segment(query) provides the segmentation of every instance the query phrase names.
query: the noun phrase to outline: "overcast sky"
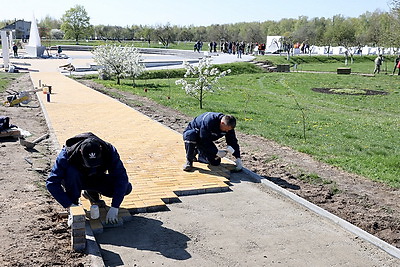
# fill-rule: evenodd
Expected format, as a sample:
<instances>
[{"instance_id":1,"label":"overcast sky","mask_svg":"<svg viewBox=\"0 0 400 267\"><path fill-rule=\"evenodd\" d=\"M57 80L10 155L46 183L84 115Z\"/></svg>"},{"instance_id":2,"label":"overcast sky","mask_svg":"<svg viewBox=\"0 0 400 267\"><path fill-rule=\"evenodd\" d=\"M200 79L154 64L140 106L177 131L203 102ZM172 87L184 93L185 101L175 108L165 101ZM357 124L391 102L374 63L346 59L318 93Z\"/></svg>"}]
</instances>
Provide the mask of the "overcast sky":
<instances>
[{"instance_id":1,"label":"overcast sky","mask_svg":"<svg viewBox=\"0 0 400 267\"><path fill-rule=\"evenodd\" d=\"M272 1L266 0L196 0L119 0L70 0L66 1L48 0L18 0L14 1L8 0L1 0L3 6L0 10L0 20L11 19L23 19L31 22L33 15L39 21L47 15L57 19L61 18L65 11L78 4L83 5L91 19L90 23L94 25L116 25L120 26L141 25L155 25L169 23L173 25L187 26L191 25L200 26L207 26L213 24L224 24L240 22L248 22L272 20L278 21L283 18L297 18L302 15L310 18L319 17L330 18L335 15L340 14L346 17L356 17L368 11L373 12L378 9L382 11L389 11L389 0L326 0L322 1L314 0L276 0Z\"/></svg>"}]
</instances>

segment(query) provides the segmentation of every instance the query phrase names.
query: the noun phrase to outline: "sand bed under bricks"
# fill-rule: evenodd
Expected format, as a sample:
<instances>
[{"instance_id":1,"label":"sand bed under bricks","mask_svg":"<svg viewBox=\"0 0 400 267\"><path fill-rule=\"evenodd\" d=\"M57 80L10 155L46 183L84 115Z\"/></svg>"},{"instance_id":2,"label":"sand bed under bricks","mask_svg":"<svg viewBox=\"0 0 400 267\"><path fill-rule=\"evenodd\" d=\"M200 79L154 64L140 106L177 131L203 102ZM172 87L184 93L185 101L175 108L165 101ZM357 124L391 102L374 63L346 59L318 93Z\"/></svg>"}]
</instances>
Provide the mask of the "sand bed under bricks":
<instances>
[{"instance_id":1,"label":"sand bed under bricks","mask_svg":"<svg viewBox=\"0 0 400 267\"><path fill-rule=\"evenodd\" d=\"M38 87L39 83L53 86L49 103L45 94L38 93L51 131L58 143L60 149L67 139L82 132L92 132L101 138L113 144L117 149L124 164L133 187L132 193L125 197L119 212L120 222L127 220L135 213L169 210L165 204L179 201L177 196L184 195L229 191L229 168L234 167L231 163L224 160L222 166L210 167L205 164L194 163L195 171L191 172L184 172L181 167L185 161L185 152L181 134L177 133L128 106L112 98L87 87L59 73L49 72L31 72L31 78L34 86ZM107 208L100 210L101 217L96 220L90 220L91 227L94 233L102 232ZM86 199L81 198L84 210L89 211L90 204ZM104 197L106 204L110 207L111 199Z\"/></svg>"}]
</instances>

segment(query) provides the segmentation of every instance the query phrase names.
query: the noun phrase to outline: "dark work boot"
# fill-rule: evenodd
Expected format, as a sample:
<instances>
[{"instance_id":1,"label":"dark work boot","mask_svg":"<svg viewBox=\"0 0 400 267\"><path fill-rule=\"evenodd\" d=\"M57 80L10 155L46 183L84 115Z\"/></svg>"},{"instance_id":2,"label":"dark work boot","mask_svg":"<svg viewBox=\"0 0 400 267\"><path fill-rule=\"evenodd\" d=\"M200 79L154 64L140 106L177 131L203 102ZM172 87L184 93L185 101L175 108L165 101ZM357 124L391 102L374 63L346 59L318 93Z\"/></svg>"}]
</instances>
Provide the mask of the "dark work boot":
<instances>
[{"instance_id":1,"label":"dark work boot","mask_svg":"<svg viewBox=\"0 0 400 267\"><path fill-rule=\"evenodd\" d=\"M100 194L98 192L89 190L84 190L82 194L82 196L90 201L91 205L98 205L100 207L105 207L105 202L102 200L100 200Z\"/></svg>"},{"instance_id":2,"label":"dark work boot","mask_svg":"<svg viewBox=\"0 0 400 267\"><path fill-rule=\"evenodd\" d=\"M186 171L191 171L193 168L193 163L191 161L187 161L183 166L183 170Z\"/></svg>"}]
</instances>

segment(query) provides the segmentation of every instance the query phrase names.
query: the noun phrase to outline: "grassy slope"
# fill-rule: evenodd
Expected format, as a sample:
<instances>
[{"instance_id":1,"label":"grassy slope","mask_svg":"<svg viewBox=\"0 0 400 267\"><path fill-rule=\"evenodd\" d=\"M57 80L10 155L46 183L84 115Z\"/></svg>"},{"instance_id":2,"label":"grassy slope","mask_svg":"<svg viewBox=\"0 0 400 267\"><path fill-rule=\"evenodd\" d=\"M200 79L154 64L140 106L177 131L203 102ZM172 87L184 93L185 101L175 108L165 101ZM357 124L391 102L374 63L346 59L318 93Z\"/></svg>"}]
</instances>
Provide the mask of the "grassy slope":
<instances>
[{"instance_id":1,"label":"grassy slope","mask_svg":"<svg viewBox=\"0 0 400 267\"><path fill-rule=\"evenodd\" d=\"M349 171L382 181L396 187L400 187L400 142L398 137L399 119L399 80L397 76L379 75L370 78L358 75L348 75L301 73L250 73L252 66L242 65L234 73L220 80L220 85L226 88L207 96L204 103L204 108L200 111L198 101L186 95L183 89L175 85L175 77L140 80L136 81L136 87L132 87L131 81L125 79L119 88L148 97L164 105L174 108L192 116L208 111L216 111L233 114L238 118L238 129L246 133L259 135L310 154L319 159ZM389 95L367 96L322 94L310 90L316 87L367 89L385 91ZM97 81L110 86L115 86L115 81ZM245 69L247 73L239 74L239 69ZM303 65L311 64L303 61ZM302 110L306 116L304 121ZM323 63L329 65L335 63ZM145 93L144 88L149 89Z\"/></svg>"}]
</instances>

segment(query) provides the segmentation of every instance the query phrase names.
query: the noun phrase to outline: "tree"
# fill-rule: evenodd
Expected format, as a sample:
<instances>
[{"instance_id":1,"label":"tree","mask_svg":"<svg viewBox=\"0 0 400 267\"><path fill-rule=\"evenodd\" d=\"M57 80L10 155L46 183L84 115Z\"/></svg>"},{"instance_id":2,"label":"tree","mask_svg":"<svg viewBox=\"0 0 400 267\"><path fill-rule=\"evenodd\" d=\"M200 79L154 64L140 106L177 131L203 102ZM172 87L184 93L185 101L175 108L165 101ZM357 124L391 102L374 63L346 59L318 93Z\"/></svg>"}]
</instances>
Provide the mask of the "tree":
<instances>
[{"instance_id":1,"label":"tree","mask_svg":"<svg viewBox=\"0 0 400 267\"><path fill-rule=\"evenodd\" d=\"M53 39L63 39L64 35L64 34L61 30L57 29L51 29L50 33L50 37Z\"/></svg>"},{"instance_id":2,"label":"tree","mask_svg":"<svg viewBox=\"0 0 400 267\"><path fill-rule=\"evenodd\" d=\"M199 62L197 67L191 65L187 62L184 62L186 72L183 79L178 80L175 82L177 85L181 84L183 89L185 90L187 94L197 99L200 105L200 109L204 108L203 107L203 102L204 96L208 93L214 92L213 88L214 89L218 83L219 79L227 75L231 70L229 69L226 71L221 72L216 68L212 66L210 58L202 58ZM217 87L218 90L223 88ZM197 78L194 80L190 78Z\"/></svg>"},{"instance_id":3,"label":"tree","mask_svg":"<svg viewBox=\"0 0 400 267\"><path fill-rule=\"evenodd\" d=\"M43 19L42 18L38 24L38 27L41 28L41 27L51 29L60 29L62 23L61 20L53 18L48 15Z\"/></svg>"},{"instance_id":4,"label":"tree","mask_svg":"<svg viewBox=\"0 0 400 267\"><path fill-rule=\"evenodd\" d=\"M103 67L102 72L106 74L115 75L117 79L117 84L120 85L120 79L127 75L133 77L133 79L143 71L144 67L140 61L140 56L136 48L132 46L125 46L125 47L117 45L103 45L96 47L93 52L94 59L97 63Z\"/></svg>"},{"instance_id":5,"label":"tree","mask_svg":"<svg viewBox=\"0 0 400 267\"><path fill-rule=\"evenodd\" d=\"M126 58L125 63L125 72L126 76L130 76L132 79L132 85L135 86L135 80L144 70L145 72L145 66L142 62L141 54L139 53L137 49L132 46L127 46L129 47L125 47Z\"/></svg>"},{"instance_id":6,"label":"tree","mask_svg":"<svg viewBox=\"0 0 400 267\"><path fill-rule=\"evenodd\" d=\"M90 35L92 27L90 24L90 18L87 13L84 7L80 5L76 5L76 6L66 11L66 13L62 16L61 20L62 22L61 29L65 34L65 38L71 38L75 40L77 45L80 37L85 37Z\"/></svg>"},{"instance_id":7,"label":"tree","mask_svg":"<svg viewBox=\"0 0 400 267\"><path fill-rule=\"evenodd\" d=\"M163 45L166 49L168 47L170 43L175 41L176 37L175 33L174 33L173 29L169 23L165 24L167 25L160 25L155 29L153 33L157 38Z\"/></svg>"}]
</instances>

